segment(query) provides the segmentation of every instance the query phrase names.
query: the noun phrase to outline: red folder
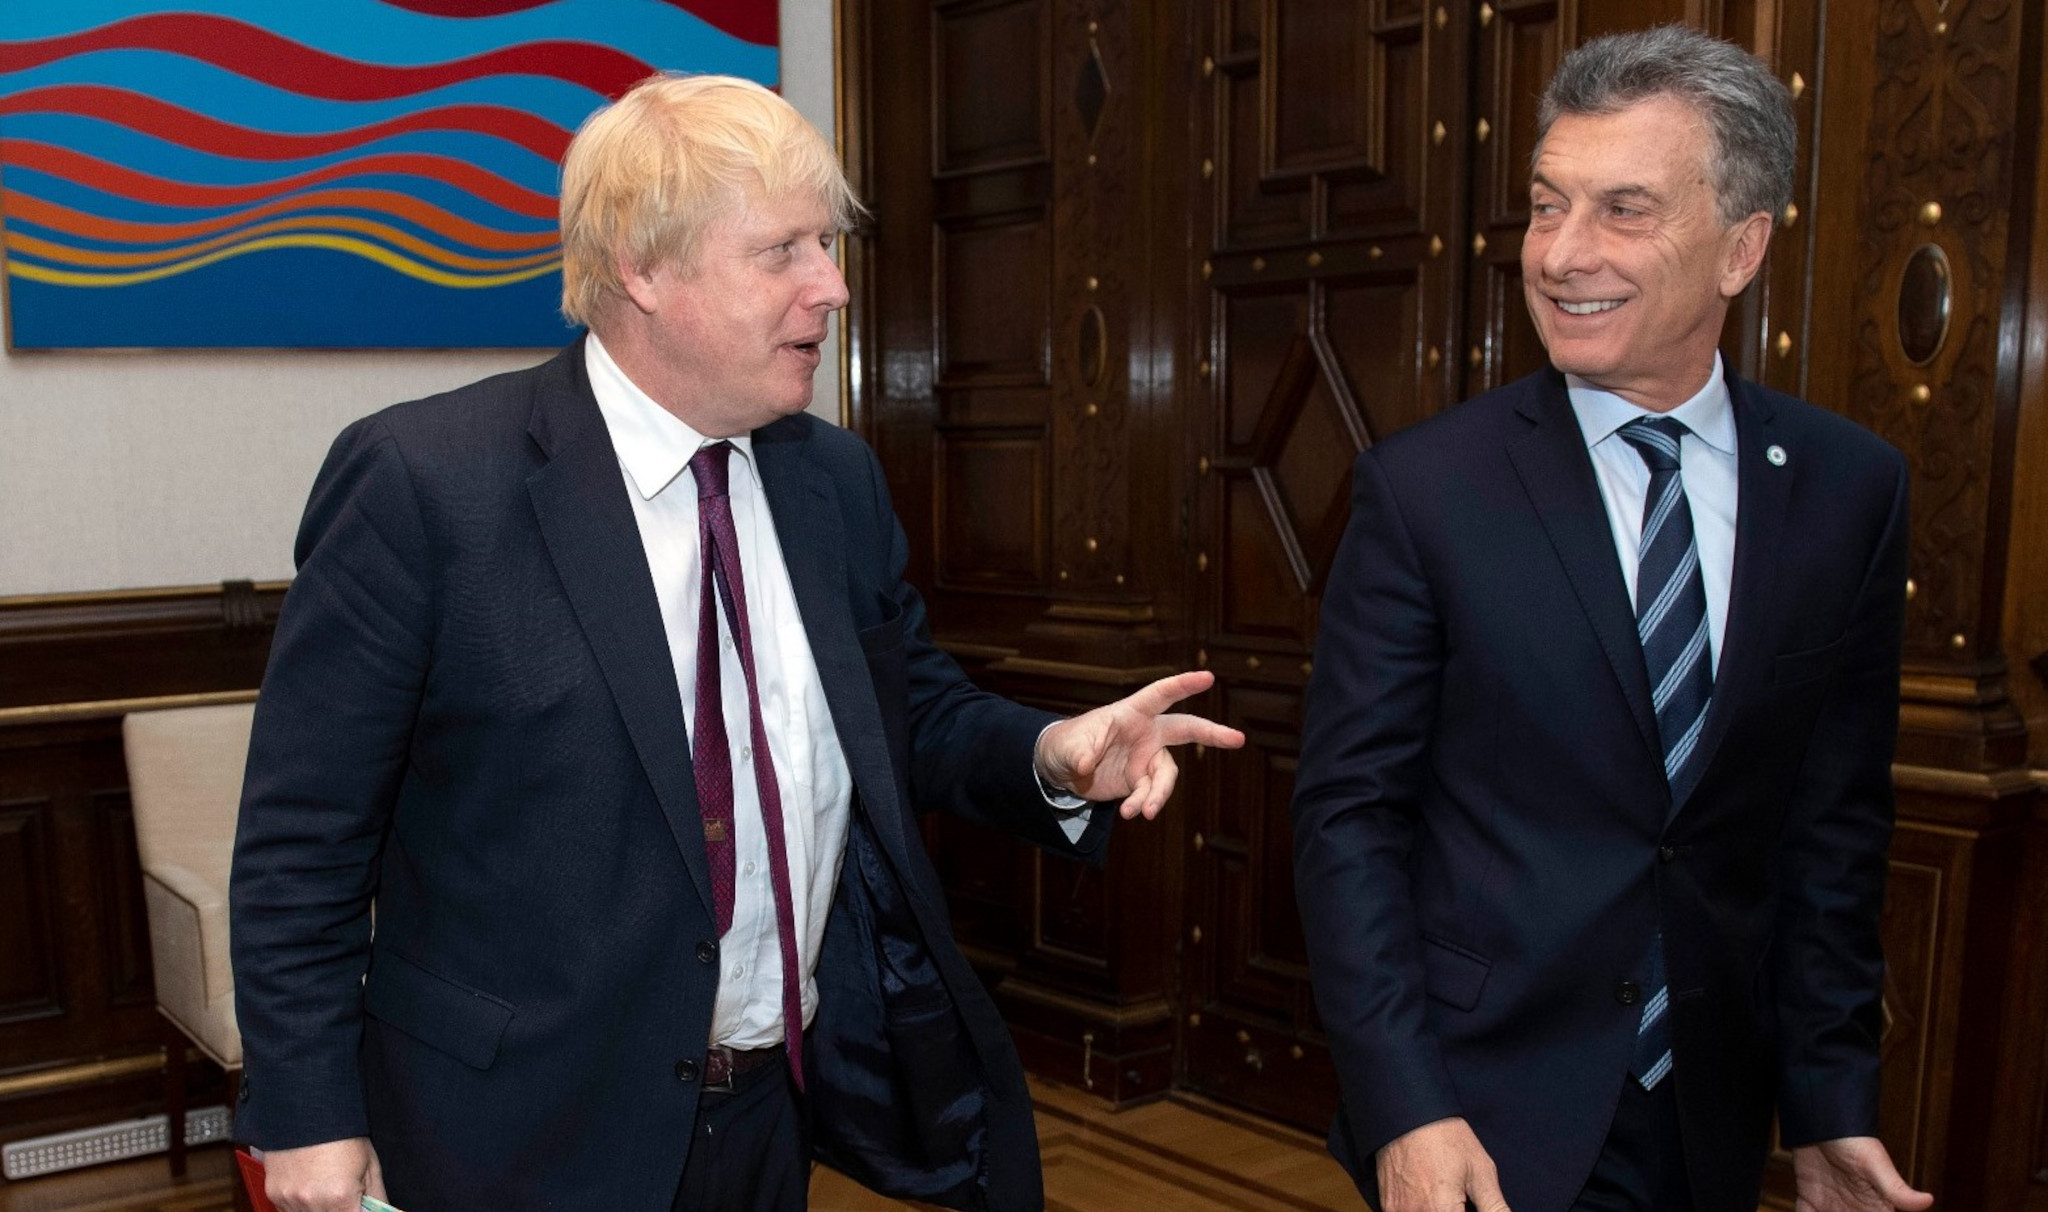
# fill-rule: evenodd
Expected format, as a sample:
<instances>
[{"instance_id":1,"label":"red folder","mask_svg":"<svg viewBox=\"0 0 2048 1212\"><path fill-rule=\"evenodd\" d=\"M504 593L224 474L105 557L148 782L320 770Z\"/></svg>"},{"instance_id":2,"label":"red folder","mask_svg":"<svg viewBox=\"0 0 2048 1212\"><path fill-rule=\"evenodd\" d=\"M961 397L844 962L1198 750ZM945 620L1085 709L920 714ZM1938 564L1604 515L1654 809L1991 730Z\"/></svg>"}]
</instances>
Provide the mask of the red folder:
<instances>
[{"instance_id":1,"label":"red folder","mask_svg":"<svg viewBox=\"0 0 2048 1212\"><path fill-rule=\"evenodd\" d=\"M265 1169L263 1163L254 1157L245 1149L236 1149L235 1157L253 1212L276 1212L275 1206L265 1195Z\"/></svg>"}]
</instances>

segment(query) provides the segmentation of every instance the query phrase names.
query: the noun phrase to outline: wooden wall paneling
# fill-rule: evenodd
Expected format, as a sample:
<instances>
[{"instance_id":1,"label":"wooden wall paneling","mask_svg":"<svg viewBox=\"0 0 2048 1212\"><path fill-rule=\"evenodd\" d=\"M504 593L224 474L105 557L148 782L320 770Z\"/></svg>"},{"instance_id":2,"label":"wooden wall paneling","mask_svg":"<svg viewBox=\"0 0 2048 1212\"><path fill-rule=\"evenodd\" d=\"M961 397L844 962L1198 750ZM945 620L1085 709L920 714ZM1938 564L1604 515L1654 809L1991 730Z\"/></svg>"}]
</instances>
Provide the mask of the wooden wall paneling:
<instances>
[{"instance_id":1,"label":"wooden wall paneling","mask_svg":"<svg viewBox=\"0 0 2048 1212\"><path fill-rule=\"evenodd\" d=\"M1469 144L1464 71L1471 13L1411 0L1314 4L1267 2L1254 26L1241 3L1203 7L1195 36L1207 54L1198 152L1215 177L1193 193L1201 268L1186 305L1207 331L1197 352L1201 388L1188 403L1189 429L1203 436L1196 516L1196 658L1219 676L1218 712L1253 737L1247 750L1214 755L1187 802L1194 834L1187 859L1182 1080L1192 1087L1315 1129L1327 1124L1335 1091L1312 1005L1292 887L1287 822L1300 714L1321 587L1348 512L1351 461L1376 438L1432 413L1456 398L1459 313L1464 157Z\"/></svg>"},{"instance_id":2,"label":"wooden wall paneling","mask_svg":"<svg viewBox=\"0 0 2048 1212\"><path fill-rule=\"evenodd\" d=\"M1049 10L1037 0L972 0L932 7L930 40L933 89L929 201L932 247L933 392L937 406L930 495L920 502L931 518L933 589L1039 589L1044 579L1052 311L1051 134L1047 51Z\"/></svg>"},{"instance_id":3,"label":"wooden wall paneling","mask_svg":"<svg viewBox=\"0 0 2048 1212\"><path fill-rule=\"evenodd\" d=\"M1997 1105L2022 1108L2022 1114L2013 1118L2014 1132L2001 1129L1993 1147L1995 1191L2002 1204L2029 1212L2048 1211L2048 1034L2034 1028L2048 1020L2048 780L2039 780L2044 793L2038 801L2028 831L2026 875L2022 900L2024 931L2015 958L2015 969L2025 977L2017 986L2018 994L2009 1004L2007 1038L2011 1063L2003 1068L2004 1081L2014 1096L2010 1102L2001 1097Z\"/></svg>"},{"instance_id":4,"label":"wooden wall paneling","mask_svg":"<svg viewBox=\"0 0 2048 1212\"><path fill-rule=\"evenodd\" d=\"M847 313L849 328L862 338L849 346L850 421L876 451L886 471L896 510L911 538L907 577L924 590L933 587L935 543L930 522L937 421L934 239L932 187L934 83L932 70L933 14L930 4L845 1L842 6L841 37L848 102L860 117L865 156L848 164L871 215L849 243L850 287L867 306L866 314ZM926 603L936 614L941 604L933 594Z\"/></svg>"},{"instance_id":5,"label":"wooden wall paneling","mask_svg":"<svg viewBox=\"0 0 2048 1212\"><path fill-rule=\"evenodd\" d=\"M2011 539L2025 515L2014 469L2025 398L2021 358L2036 204L2035 140L2015 136L2037 127L2040 91L2038 5L1924 7L1905 0L1831 0L1820 35L1814 142L1818 145L1805 384L1815 401L1847 413L1905 450L1913 478L1914 506L1900 750L1900 859L1931 834L1950 837L1977 890L1955 927L1938 935L1935 990L1946 1011L1930 1028L1940 1048L1924 1070L1887 1048L1886 1140L1914 1158L1915 1175L1950 1206L2010 1208L2024 1183L2024 1116L2012 1115L2040 1085L2038 976L2027 967L2031 935L2011 925L2036 919L2044 892L2019 861L2039 789L2025 770L2028 730L2008 691L2015 675L2006 662L2010 578L2039 575ZM1901 307L1909 262L1940 248L1953 285L1946 337L1920 357L1907 353ZM1915 948L1888 911L1886 943L1896 965Z\"/></svg>"},{"instance_id":6,"label":"wooden wall paneling","mask_svg":"<svg viewBox=\"0 0 2048 1212\"><path fill-rule=\"evenodd\" d=\"M1283 830L1321 578L1344 517L1349 456L1383 435L1543 363L1522 299L1518 265L1537 94L1561 53L1588 36L1682 19L1754 48L1794 87L1803 158L1764 278L1738 305L1723 351L1743 371L1869 424L1908 453L1916 497L1896 875L1883 927L1890 953L1884 1131L1903 1160L1950 1203L2048 1212L2048 1048L2037 1029L2048 1001L2040 791L2025 766L2048 675L2006 664L2046 649L2048 493L2038 487L2048 366L2047 272L2032 255L2040 164L2012 135L2039 125L2041 6L1874 0L1506 0L1481 6L1409 0L1222 0L1021 6L1016 0L848 0L866 45L930 44L938 18L1043 30L1039 125L989 100L947 95L936 59L863 94L878 222L856 251L886 263L856 384L928 580L936 635L992 687L1055 707L1088 705L1187 650L1221 679L1203 708L1248 730L1251 747L1187 762L1179 830L1124 830L1107 880L932 826L958 920L1034 1068L1123 1099L1173 1080L1314 1129L1335 1100L1300 958ZM1955 270L1949 340L1918 366L1896 352L1903 263L1924 243L1940 244ZM987 309L964 284L949 304L946 261L981 281L1045 260L1044 317L1035 283ZM966 115L935 145L933 106L960 105ZM1017 519L1044 509L1037 539Z\"/></svg>"},{"instance_id":7,"label":"wooden wall paneling","mask_svg":"<svg viewBox=\"0 0 2048 1212\"><path fill-rule=\"evenodd\" d=\"M0 599L0 1139L11 1140L149 1113L159 1108L162 1034L154 1003L146 916L120 739L120 716L132 709L248 699L259 682L284 586L236 582L217 587ZM211 1102L223 1097L220 1074L202 1074L201 1095Z\"/></svg>"},{"instance_id":8,"label":"wooden wall paneling","mask_svg":"<svg viewBox=\"0 0 2048 1212\"><path fill-rule=\"evenodd\" d=\"M1186 437L1177 424L1179 320L1162 314L1161 296L1176 300L1185 288L1187 146L1174 125L1195 71L1173 4L1053 4L1052 25L1054 244L1052 559L1049 604L1024 630L1016 653L990 666L1000 685L1065 710L1094 706L1182 666L1184 660ZM1104 873L1033 854L1030 945L996 990L1028 1056L1044 1071L1117 1101L1157 1094L1171 1085L1175 897L1131 895L1130 889L1178 886L1179 830L1166 822L1123 829Z\"/></svg>"},{"instance_id":9,"label":"wooden wall paneling","mask_svg":"<svg viewBox=\"0 0 2048 1212\"><path fill-rule=\"evenodd\" d=\"M846 10L856 46L931 48L924 61L879 81L864 66L856 76L870 151L856 164L876 218L858 245L874 314L864 320L861 425L879 450L915 553L909 575L925 590L935 637L991 689L1066 711L1097 705L1170 670L1184 657L1186 439L1175 417L1180 320L1156 315L1156 293L1184 294L1186 141L1169 135L1193 73L1174 6L1142 3L1078 4L1060 0L880 0ZM929 828L964 944L996 991L1031 1066L1117 1099L1158 1092L1171 1080L1169 988L1175 920L1150 899L1108 895L1107 887L1174 881L1178 837L1164 828L1127 828L1115 843L1108 874L1074 869L943 821Z\"/></svg>"},{"instance_id":10,"label":"wooden wall paneling","mask_svg":"<svg viewBox=\"0 0 2048 1212\"><path fill-rule=\"evenodd\" d=\"M0 598L0 712L17 707L28 713L62 705L248 688L258 684L268 652L269 636L286 587L282 584L238 581L210 587L131 591L119 593Z\"/></svg>"},{"instance_id":11,"label":"wooden wall paneling","mask_svg":"<svg viewBox=\"0 0 2048 1212\"><path fill-rule=\"evenodd\" d=\"M1541 92L1568 45L1572 0L1502 0L1480 24L1476 34L1472 85L1474 97L1474 148L1468 222L1474 234L1469 248L1463 396L1473 396L1546 366L1548 361L1527 310L1520 264L1521 245L1527 224L1529 175L1536 146L1537 112Z\"/></svg>"},{"instance_id":12,"label":"wooden wall paneling","mask_svg":"<svg viewBox=\"0 0 2048 1212\"><path fill-rule=\"evenodd\" d=\"M936 634L964 638L972 652L995 660L1012 651L1017 629L1039 613L1050 561L1053 186L1050 64L1052 6L1036 0L876 5L890 23L892 42L929 45L930 97L919 98L892 79L877 99L900 117L892 132L906 152L922 141L929 154L895 162L900 170L875 182L880 230L875 253L886 258L924 229L930 232L929 290L885 301L880 330L885 366L930 360L923 372L891 375L882 418L902 454L928 450L924 475L887 462L913 546L929 550L925 588ZM991 980L1010 969L1029 944L1031 868L1027 857L955 821L930 826L965 940Z\"/></svg>"},{"instance_id":13,"label":"wooden wall paneling","mask_svg":"<svg viewBox=\"0 0 2048 1212\"><path fill-rule=\"evenodd\" d=\"M1723 0L1563 0L1574 8L1567 32L1569 47L1605 34L1642 29L1661 24L1682 23L1721 35Z\"/></svg>"},{"instance_id":14,"label":"wooden wall paneling","mask_svg":"<svg viewBox=\"0 0 2048 1212\"><path fill-rule=\"evenodd\" d=\"M13 1139L72 1125L64 1112L90 1106L102 1121L135 1113L139 1101L154 1095L149 1071L143 1071L81 1102L76 1090L60 1087L7 1098L8 1081L55 1069L86 1067L105 1058L154 1054L161 1044L147 954L146 926L132 919L142 900L132 841L109 838L109 827L126 828L124 778L117 718L0 728L0 832L6 833L8 924L0 929L0 986L7 1005L0 1012L0 1139Z\"/></svg>"},{"instance_id":15,"label":"wooden wall paneling","mask_svg":"<svg viewBox=\"0 0 2048 1212\"><path fill-rule=\"evenodd\" d=\"M2013 497L2004 629L2013 666L2010 690L2030 733L2030 766L2048 772L2048 259L2037 254L2029 259L2025 300L2018 305L2020 326L2017 336L2021 382L2014 440ZM2037 24L2032 39L2035 85L2030 91L2036 115L2048 114L2048 73L2039 66L2048 56L2048 20ZM2048 157L2036 153L2031 228L2036 233L2048 231Z\"/></svg>"},{"instance_id":16,"label":"wooden wall paneling","mask_svg":"<svg viewBox=\"0 0 2048 1212\"><path fill-rule=\"evenodd\" d=\"M1964 825L1958 800L1989 797L1950 773L1906 768L1901 771L1900 820L1893 844L1882 930L1887 960L1880 1132L1903 1175L1951 1208L2014 1207L1986 1199L1996 1104L1990 1099L2007 1049L2001 1025L2009 984L2015 976L2012 919L2022 888L2025 814L1978 814L1984 823ZM1793 1190L1788 1156L1778 1152L1766 1177L1766 1205L1791 1209Z\"/></svg>"},{"instance_id":17,"label":"wooden wall paneling","mask_svg":"<svg viewBox=\"0 0 2048 1212\"><path fill-rule=\"evenodd\" d=\"M1722 343L1723 358L1747 377L1798 397L1807 398L1809 357L1815 337L1809 284L1812 278L1815 225L1811 218L1821 203L1816 102L1820 68L1820 29L1825 6L1774 0L1728 0L1717 33L1747 47L1766 62L1791 93L1798 137L1792 200L1776 219L1768 257L1754 284L1734 303Z\"/></svg>"},{"instance_id":18,"label":"wooden wall paneling","mask_svg":"<svg viewBox=\"0 0 2048 1212\"><path fill-rule=\"evenodd\" d=\"M2048 797L2042 798L2024 829L2021 885L2011 913L2010 980L2000 999L2003 1025L1991 1103L2003 1113L1992 1115L1986 1146L1985 1207L2023 1212L2048 1211L2048 1032L2040 1028L2048 1019Z\"/></svg>"},{"instance_id":19,"label":"wooden wall paneling","mask_svg":"<svg viewBox=\"0 0 2048 1212\"><path fill-rule=\"evenodd\" d=\"M52 900L48 886L53 867L52 804L48 797L0 797L0 889L0 1024L58 1015L63 1012L58 961L63 952L55 928Z\"/></svg>"},{"instance_id":20,"label":"wooden wall paneling","mask_svg":"<svg viewBox=\"0 0 2048 1212\"><path fill-rule=\"evenodd\" d=\"M2003 998L2002 1048L1992 1103L2005 1112L1992 1117L1986 1202L1989 1207L2048 1212L2048 1032L2041 1028L2048 1020L2048 261L2037 254L2029 259L2026 294L2019 308L2019 413L2013 444L2015 460L2004 630L2012 662L2011 695L2028 728L2030 764L2039 796L2025 829L2023 878L2014 906L2010 981ZM2032 99L2034 120L2020 129L2038 129L2039 116L2048 112L2048 21L2036 20L2025 36L2032 61L2024 63L2021 85ZM2035 153L2030 220L2034 233L2048 231L2048 159Z\"/></svg>"},{"instance_id":21,"label":"wooden wall paneling","mask_svg":"<svg viewBox=\"0 0 2048 1212\"><path fill-rule=\"evenodd\" d=\"M1911 669L1974 684L2003 679L1998 624L2003 610L2005 509L2010 499L2010 461L1999 467L1998 439L2009 436L2018 401L2001 387L1999 350L2009 259L2019 253L2013 273L2024 273L2026 217L2014 231L2015 145L2023 5L1973 5L1953 13L1953 22L1911 0L1873 0L1870 23L1840 22L1876 31L1874 88L1867 132L1841 132L1865 146L1860 214L1851 219L1862 238L1855 303L1853 379L1845 403L1848 414L1904 449L1913 465L1916 493L1912 564L1916 588L1907 615L1908 658ZM1900 345L1899 300L1906 264L1919 249L1940 247L1953 274L1952 316L1946 340L1924 366L1910 362ZM1927 753L1933 764L1963 768L2010 764L2017 754L1995 738L2015 735L2017 720L1979 693L1968 707L1976 721L1947 720L1972 735L1970 752ZM1907 746L1936 744L1924 719L1907 724Z\"/></svg>"},{"instance_id":22,"label":"wooden wall paneling","mask_svg":"<svg viewBox=\"0 0 2048 1212\"><path fill-rule=\"evenodd\" d=\"M126 787L124 757L120 787L99 789L91 796L89 816L93 830L96 866L105 879L98 890L104 927L100 965L108 979L108 1007L154 1006L152 959L147 913L142 887L143 874L130 799Z\"/></svg>"}]
</instances>

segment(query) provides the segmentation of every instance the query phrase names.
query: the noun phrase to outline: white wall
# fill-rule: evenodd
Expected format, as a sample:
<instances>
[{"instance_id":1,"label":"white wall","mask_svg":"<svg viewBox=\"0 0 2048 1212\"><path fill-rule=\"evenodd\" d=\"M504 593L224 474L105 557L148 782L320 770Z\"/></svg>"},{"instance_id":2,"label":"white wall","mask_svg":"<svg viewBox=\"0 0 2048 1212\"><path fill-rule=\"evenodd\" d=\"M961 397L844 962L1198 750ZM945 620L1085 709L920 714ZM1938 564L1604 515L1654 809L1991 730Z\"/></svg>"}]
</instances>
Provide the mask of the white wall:
<instances>
[{"instance_id":1,"label":"white wall","mask_svg":"<svg viewBox=\"0 0 2048 1212\"><path fill-rule=\"evenodd\" d=\"M545 360L547 352L254 352L18 353L0 357L0 596L214 583L226 579L279 580L291 576L291 542L312 479L335 433L348 422L386 405ZM822 130L834 134L832 0L782 0L783 93ZM826 349L812 411L836 421L839 407L836 341Z\"/></svg>"}]
</instances>

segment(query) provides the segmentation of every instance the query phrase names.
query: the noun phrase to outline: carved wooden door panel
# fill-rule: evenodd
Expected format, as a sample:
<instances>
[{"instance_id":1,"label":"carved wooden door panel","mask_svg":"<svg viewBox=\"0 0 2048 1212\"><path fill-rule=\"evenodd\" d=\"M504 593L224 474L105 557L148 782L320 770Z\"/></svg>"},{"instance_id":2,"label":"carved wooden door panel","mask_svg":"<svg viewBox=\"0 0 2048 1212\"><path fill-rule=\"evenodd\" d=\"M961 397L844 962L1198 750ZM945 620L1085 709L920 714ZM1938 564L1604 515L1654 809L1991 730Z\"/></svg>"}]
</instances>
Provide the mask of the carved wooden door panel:
<instances>
[{"instance_id":1,"label":"carved wooden door panel","mask_svg":"<svg viewBox=\"0 0 2048 1212\"><path fill-rule=\"evenodd\" d=\"M1468 202L1471 233L1467 248L1466 395L1476 395L1541 368L1547 359L1525 304L1519 256L1527 223L1529 172L1536 139L1538 99L1563 52L1569 6L1553 0L1503 0L1483 10L1476 37L1473 80L1472 171Z\"/></svg>"},{"instance_id":2,"label":"carved wooden door panel","mask_svg":"<svg viewBox=\"0 0 2048 1212\"><path fill-rule=\"evenodd\" d=\"M1190 800L1182 1064L1185 1085L1320 1130L1334 1106L1334 1081L1312 1004L1292 884L1288 816L1313 631L1324 580L1347 516L1351 463L1362 448L1456 399L1459 275L1469 14L1417 0L1223 0L1198 17L1201 182L1196 191L1198 271L1190 293L1200 352L1188 419L1205 443L1196 495L1196 658L1219 675L1210 707L1249 735L1247 748L1202 762Z\"/></svg>"}]
</instances>

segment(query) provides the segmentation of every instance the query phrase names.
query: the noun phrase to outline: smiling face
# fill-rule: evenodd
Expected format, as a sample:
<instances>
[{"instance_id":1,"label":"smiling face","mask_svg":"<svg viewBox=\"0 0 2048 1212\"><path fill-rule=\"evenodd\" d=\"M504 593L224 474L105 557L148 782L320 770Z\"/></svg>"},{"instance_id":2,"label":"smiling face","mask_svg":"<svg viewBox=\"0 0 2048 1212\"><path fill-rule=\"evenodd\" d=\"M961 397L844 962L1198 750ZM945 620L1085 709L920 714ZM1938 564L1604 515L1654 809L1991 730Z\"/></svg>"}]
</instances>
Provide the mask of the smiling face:
<instances>
[{"instance_id":1,"label":"smiling face","mask_svg":"<svg viewBox=\"0 0 2048 1212\"><path fill-rule=\"evenodd\" d=\"M1761 211L1724 226L1710 169L1712 137L1701 115L1677 98L1658 95L1609 114L1559 115L1543 139L1532 175L1530 223L1521 252L1526 301L1553 365L1652 410L1665 411L1686 401L1707 382L1729 301L1743 290L1759 268L1771 230L1771 217Z\"/></svg>"},{"instance_id":2,"label":"smiling face","mask_svg":"<svg viewBox=\"0 0 2048 1212\"><path fill-rule=\"evenodd\" d=\"M763 199L750 189L744 200L705 229L690 266L620 267L627 300L601 335L620 368L655 400L706 437L722 438L745 433L808 407L831 314L848 302L848 290L831 250L837 232L823 199L800 197Z\"/></svg>"}]
</instances>

